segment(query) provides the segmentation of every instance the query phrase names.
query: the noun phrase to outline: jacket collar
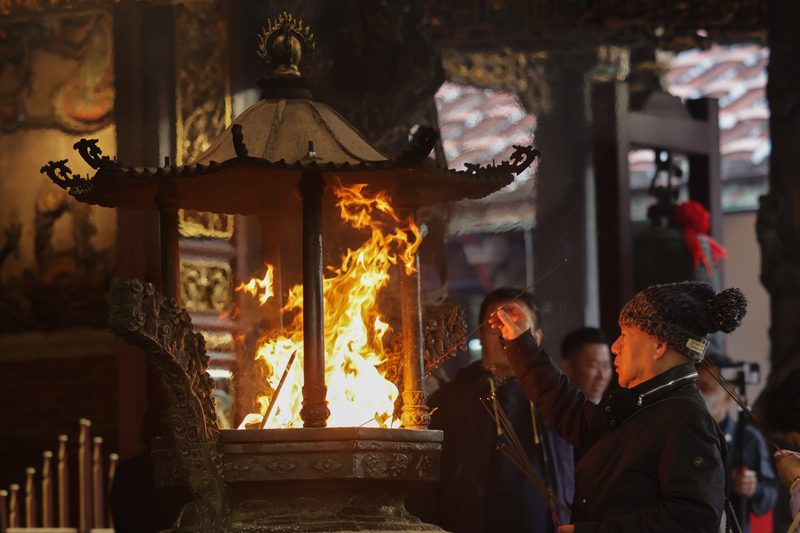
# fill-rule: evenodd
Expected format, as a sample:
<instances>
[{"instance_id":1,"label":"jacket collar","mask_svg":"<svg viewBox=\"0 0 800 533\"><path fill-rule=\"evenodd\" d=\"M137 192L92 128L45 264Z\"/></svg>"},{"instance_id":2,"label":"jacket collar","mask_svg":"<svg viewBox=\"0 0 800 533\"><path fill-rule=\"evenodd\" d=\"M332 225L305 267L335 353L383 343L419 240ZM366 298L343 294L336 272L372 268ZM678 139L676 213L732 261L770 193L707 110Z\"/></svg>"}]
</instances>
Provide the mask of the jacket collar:
<instances>
[{"instance_id":1,"label":"jacket collar","mask_svg":"<svg viewBox=\"0 0 800 533\"><path fill-rule=\"evenodd\" d=\"M670 391L689 385L693 386L697 379L697 373L693 363L686 363L672 368L630 389L623 390L616 394L616 398L610 397L609 400L615 400L616 419L624 420L641 408L652 404L657 401Z\"/></svg>"},{"instance_id":2,"label":"jacket collar","mask_svg":"<svg viewBox=\"0 0 800 533\"><path fill-rule=\"evenodd\" d=\"M688 383L694 384L697 380L698 376L695 366L691 363L687 363L672 368L647 381L629 389L637 398L637 406L642 407L648 405L668 392Z\"/></svg>"}]
</instances>

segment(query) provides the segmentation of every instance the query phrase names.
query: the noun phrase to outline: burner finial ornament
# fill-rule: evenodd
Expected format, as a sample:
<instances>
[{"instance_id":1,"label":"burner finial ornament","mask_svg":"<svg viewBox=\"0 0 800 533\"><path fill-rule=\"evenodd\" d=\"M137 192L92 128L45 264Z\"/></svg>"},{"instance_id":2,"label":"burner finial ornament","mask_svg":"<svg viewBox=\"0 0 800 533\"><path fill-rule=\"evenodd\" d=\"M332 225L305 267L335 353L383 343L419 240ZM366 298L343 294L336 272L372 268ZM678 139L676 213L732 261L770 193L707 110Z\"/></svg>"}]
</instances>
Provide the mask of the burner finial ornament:
<instances>
[{"instance_id":1,"label":"burner finial ornament","mask_svg":"<svg viewBox=\"0 0 800 533\"><path fill-rule=\"evenodd\" d=\"M315 45L313 35L308 27L303 28L302 20L295 19L292 15L285 12L274 21L269 19L267 25L259 36L259 47L258 54L266 63L275 67L273 74L276 77L300 77L298 66L313 55Z\"/></svg>"}]
</instances>

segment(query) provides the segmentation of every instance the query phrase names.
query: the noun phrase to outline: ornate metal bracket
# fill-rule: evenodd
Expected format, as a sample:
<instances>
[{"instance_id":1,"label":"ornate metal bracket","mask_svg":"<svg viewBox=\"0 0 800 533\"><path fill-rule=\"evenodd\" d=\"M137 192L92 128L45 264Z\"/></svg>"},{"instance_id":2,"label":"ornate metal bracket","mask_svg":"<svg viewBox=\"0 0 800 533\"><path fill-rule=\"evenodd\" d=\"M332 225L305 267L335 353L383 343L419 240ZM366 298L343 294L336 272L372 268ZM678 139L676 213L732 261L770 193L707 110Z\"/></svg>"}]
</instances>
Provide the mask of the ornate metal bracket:
<instances>
[{"instance_id":1,"label":"ornate metal bracket","mask_svg":"<svg viewBox=\"0 0 800 533\"><path fill-rule=\"evenodd\" d=\"M531 146L525 146L513 145L514 151L509 159L510 161L503 162L498 165L493 164L482 167L478 164L465 163L466 170L465 174L475 176L487 176L499 174L520 174L530 166L536 158L540 156L540 152Z\"/></svg>"},{"instance_id":2,"label":"ornate metal bracket","mask_svg":"<svg viewBox=\"0 0 800 533\"><path fill-rule=\"evenodd\" d=\"M79 174L72 176L72 172L70 168L65 165L69 161L67 159L54 162L50 161L41 168L40 172L47 175L54 183L71 194L82 192L88 188L91 184L91 179L82 178Z\"/></svg>"},{"instance_id":3,"label":"ornate metal bracket","mask_svg":"<svg viewBox=\"0 0 800 533\"><path fill-rule=\"evenodd\" d=\"M439 360L449 351L448 358L466 350L465 336L467 332L466 314L464 309L460 306L455 304L442 304L426 311L423 322L424 342L424 356L426 369L435 361Z\"/></svg>"},{"instance_id":4,"label":"ornate metal bracket","mask_svg":"<svg viewBox=\"0 0 800 533\"><path fill-rule=\"evenodd\" d=\"M446 303L427 309L423 315L424 366L427 370L434 361L438 361L437 366L451 357L466 350L465 336L467 332L466 313L461 306L450 303ZM403 394L403 345L402 334L398 333L392 337L388 350L385 375ZM396 404L395 415L400 416L400 405ZM442 359L446 353L448 358Z\"/></svg>"},{"instance_id":5,"label":"ornate metal bracket","mask_svg":"<svg viewBox=\"0 0 800 533\"><path fill-rule=\"evenodd\" d=\"M47 175L54 183L74 196L85 193L92 187L92 178L84 178L77 174L72 177L72 171L66 164L68 160L55 161L51 161L41 168L40 172ZM104 169L123 168L117 162L112 160L107 156L101 156L102 152L97 145L98 139L81 139L72 146L77 150L83 159L95 170Z\"/></svg>"},{"instance_id":6,"label":"ornate metal bracket","mask_svg":"<svg viewBox=\"0 0 800 533\"><path fill-rule=\"evenodd\" d=\"M98 141L97 139L82 139L73 145L73 148L77 150L83 159L95 170L100 169L117 168L121 167L118 163L112 160L107 156L101 157L102 151L97 145Z\"/></svg>"},{"instance_id":7,"label":"ornate metal bracket","mask_svg":"<svg viewBox=\"0 0 800 533\"><path fill-rule=\"evenodd\" d=\"M112 284L112 302L108 323L113 332L128 342L143 349L161 372L170 407L170 419L176 446L176 459L180 475L193 495L193 500L182 509L173 531L181 532L198 531L205 533L220 533L224 527L223 496L224 496L222 455L218 448L219 431L214 404L211 396L215 383L206 371L210 358L206 353L204 337L194 330L188 312L179 308L175 299L169 299L156 292L153 285L136 280L118 280Z\"/></svg>"},{"instance_id":8,"label":"ornate metal bracket","mask_svg":"<svg viewBox=\"0 0 800 533\"><path fill-rule=\"evenodd\" d=\"M417 163L425 159L433 149L440 136L439 132L435 128L428 126L421 126L413 136L408 146L397 159L397 163L403 163L410 164Z\"/></svg>"}]
</instances>

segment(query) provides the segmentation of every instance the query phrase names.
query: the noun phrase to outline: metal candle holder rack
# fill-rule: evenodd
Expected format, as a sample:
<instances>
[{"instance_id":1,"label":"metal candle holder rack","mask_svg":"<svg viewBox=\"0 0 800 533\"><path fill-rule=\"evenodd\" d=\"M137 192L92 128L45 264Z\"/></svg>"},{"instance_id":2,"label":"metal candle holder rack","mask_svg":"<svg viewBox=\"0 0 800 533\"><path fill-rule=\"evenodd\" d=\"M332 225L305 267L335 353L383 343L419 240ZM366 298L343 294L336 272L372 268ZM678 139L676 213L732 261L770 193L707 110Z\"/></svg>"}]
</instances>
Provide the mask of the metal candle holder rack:
<instances>
[{"instance_id":1,"label":"metal candle holder rack","mask_svg":"<svg viewBox=\"0 0 800 533\"><path fill-rule=\"evenodd\" d=\"M108 495L119 457L116 453L109 454L107 458L103 457L102 449L103 439L97 436L92 438L90 432L91 421L82 418L79 422L77 458L77 471L70 469L69 437L65 434L59 435L57 452L44 451L40 475L34 467L26 468L25 485L11 484L8 490L0 490L0 532L17 533L108 533L114 532L108 499ZM70 503L70 481L72 475L77 479L77 502ZM71 513L75 508L77 503L77 526Z\"/></svg>"}]
</instances>

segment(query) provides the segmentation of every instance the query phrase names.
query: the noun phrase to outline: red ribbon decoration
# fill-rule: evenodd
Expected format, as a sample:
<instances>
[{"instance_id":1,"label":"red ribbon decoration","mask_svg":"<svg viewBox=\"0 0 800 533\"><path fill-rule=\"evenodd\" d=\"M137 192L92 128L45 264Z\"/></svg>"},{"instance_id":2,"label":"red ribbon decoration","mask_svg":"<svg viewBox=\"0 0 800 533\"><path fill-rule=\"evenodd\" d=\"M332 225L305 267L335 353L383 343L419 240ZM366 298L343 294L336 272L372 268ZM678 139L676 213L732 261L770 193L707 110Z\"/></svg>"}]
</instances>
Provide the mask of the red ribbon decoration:
<instances>
[{"instance_id":1,"label":"red ribbon decoration","mask_svg":"<svg viewBox=\"0 0 800 533\"><path fill-rule=\"evenodd\" d=\"M675 208L674 216L677 226L683 228L684 240L694 260L694 271L696 275L701 259L710 278L712 272L708 260L699 242L699 235L703 236L709 245L715 268L719 263L719 258L729 259L728 253L722 245L707 235L710 229L710 214L699 202L688 200Z\"/></svg>"}]
</instances>

